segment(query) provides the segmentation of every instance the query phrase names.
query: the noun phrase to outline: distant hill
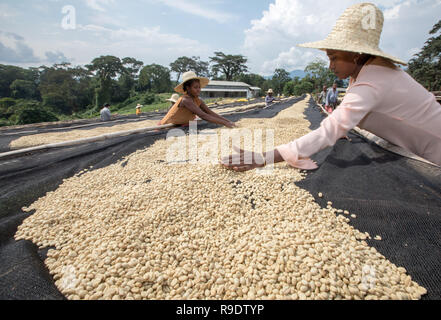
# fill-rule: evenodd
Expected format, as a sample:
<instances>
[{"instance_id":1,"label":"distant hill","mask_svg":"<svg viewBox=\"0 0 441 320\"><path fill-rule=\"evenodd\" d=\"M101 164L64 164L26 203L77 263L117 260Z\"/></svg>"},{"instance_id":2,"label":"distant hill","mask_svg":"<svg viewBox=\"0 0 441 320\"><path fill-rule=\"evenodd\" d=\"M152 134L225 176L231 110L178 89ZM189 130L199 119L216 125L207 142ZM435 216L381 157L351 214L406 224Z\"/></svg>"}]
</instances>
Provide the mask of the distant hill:
<instances>
[{"instance_id":1,"label":"distant hill","mask_svg":"<svg viewBox=\"0 0 441 320\"><path fill-rule=\"evenodd\" d=\"M290 71L290 76L291 78L298 77L301 79L305 77L308 74L302 70L295 70L291 72ZM272 78L272 76L266 76L263 78L267 79L267 80Z\"/></svg>"},{"instance_id":2,"label":"distant hill","mask_svg":"<svg viewBox=\"0 0 441 320\"><path fill-rule=\"evenodd\" d=\"M295 71L290 72L290 76L291 78L298 77L301 79L305 77L308 74L302 70L293 70Z\"/></svg>"}]
</instances>

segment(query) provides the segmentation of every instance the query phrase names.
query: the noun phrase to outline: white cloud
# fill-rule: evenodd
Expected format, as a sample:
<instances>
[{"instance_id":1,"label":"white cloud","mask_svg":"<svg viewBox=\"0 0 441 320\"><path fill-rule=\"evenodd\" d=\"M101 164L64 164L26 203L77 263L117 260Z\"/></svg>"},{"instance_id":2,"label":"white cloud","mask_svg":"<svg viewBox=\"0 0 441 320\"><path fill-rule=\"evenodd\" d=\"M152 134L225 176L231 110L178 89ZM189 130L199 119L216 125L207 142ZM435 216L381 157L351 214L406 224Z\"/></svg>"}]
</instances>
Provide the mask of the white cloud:
<instances>
[{"instance_id":1,"label":"white cloud","mask_svg":"<svg viewBox=\"0 0 441 320\"><path fill-rule=\"evenodd\" d=\"M0 63L36 63L40 61L40 58L36 57L33 50L25 41L23 37L14 33L0 31Z\"/></svg>"},{"instance_id":2,"label":"white cloud","mask_svg":"<svg viewBox=\"0 0 441 320\"><path fill-rule=\"evenodd\" d=\"M18 15L17 12L6 4L0 4L0 18L5 19L6 19L10 18L15 17Z\"/></svg>"},{"instance_id":3,"label":"white cloud","mask_svg":"<svg viewBox=\"0 0 441 320\"><path fill-rule=\"evenodd\" d=\"M302 49L295 47L291 47L288 51L284 51L279 54L275 59L264 62L262 66L262 70L269 70L271 74L276 68L283 68L291 71L300 69L304 69L304 66L317 57L317 54L309 51L305 53Z\"/></svg>"},{"instance_id":4,"label":"white cloud","mask_svg":"<svg viewBox=\"0 0 441 320\"><path fill-rule=\"evenodd\" d=\"M237 18L237 16L233 14L209 8L209 1L205 0L203 4L199 1L198 2L189 0L184 1L182 0L156 0L162 3L169 7L197 16L207 19L214 20L220 23L226 23L233 20Z\"/></svg>"},{"instance_id":5,"label":"white cloud","mask_svg":"<svg viewBox=\"0 0 441 320\"><path fill-rule=\"evenodd\" d=\"M62 52L58 51L53 52L49 51L45 53L45 54L47 62L52 63L50 64L59 63L68 62L71 60L65 56Z\"/></svg>"},{"instance_id":6,"label":"white cloud","mask_svg":"<svg viewBox=\"0 0 441 320\"><path fill-rule=\"evenodd\" d=\"M342 0L338 1L330 0L275 0L258 20L252 20L250 28L245 31L245 38L242 52L249 58L251 71L267 75L271 75L276 67L286 68L289 72L295 69L302 69L311 61L318 57L326 57L321 51L295 47L301 43L324 39L331 30L338 18L346 8L356 3L366 1ZM373 3L384 8L385 22L380 46L385 51L406 60L410 59L416 48L421 48L428 36L428 32L441 16L441 0L374 0Z\"/></svg>"},{"instance_id":7,"label":"white cloud","mask_svg":"<svg viewBox=\"0 0 441 320\"><path fill-rule=\"evenodd\" d=\"M88 64L95 58L101 55L113 55L122 58L127 56L136 58L147 64L155 63L167 66L175 59L182 55L191 56L197 51L200 56L210 55L211 49L195 40L189 39L176 34L163 33L159 26L148 28L135 29L133 28L116 28L114 29L96 25L91 24L87 25L77 25L77 31L81 33L76 37L84 41L62 41L57 43L56 46L48 42L47 43L39 41L32 43L37 52L44 54L47 50L65 52L75 59L71 59L73 64ZM91 39L85 39L87 37Z\"/></svg>"},{"instance_id":8,"label":"white cloud","mask_svg":"<svg viewBox=\"0 0 441 320\"><path fill-rule=\"evenodd\" d=\"M99 11L104 12L107 10L102 6L107 6L116 2L113 0L84 0L86 1L86 5L93 9Z\"/></svg>"}]
</instances>

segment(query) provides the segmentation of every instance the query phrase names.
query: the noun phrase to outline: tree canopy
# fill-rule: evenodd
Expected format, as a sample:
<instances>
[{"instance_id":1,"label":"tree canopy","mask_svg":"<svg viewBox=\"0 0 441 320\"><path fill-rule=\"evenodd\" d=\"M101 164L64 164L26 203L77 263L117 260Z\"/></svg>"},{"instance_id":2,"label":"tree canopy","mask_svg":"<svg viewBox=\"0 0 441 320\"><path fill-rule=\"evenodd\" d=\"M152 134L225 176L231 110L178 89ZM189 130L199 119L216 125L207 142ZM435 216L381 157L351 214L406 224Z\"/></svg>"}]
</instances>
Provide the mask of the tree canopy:
<instances>
[{"instance_id":1,"label":"tree canopy","mask_svg":"<svg viewBox=\"0 0 441 320\"><path fill-rule=\"evenodd\" d=\"M305 72L309 74L313 83L314 87L321 90L324 85L330 87L337 78L333 72L327 67L327 62L321 59L318 59L310 63L309 63L305 69ZM338 84L342 86L342 83Z\"/></svg>"},{"instance_id":2,"label":"tree canopy","mask_svg":"<svg viewBox=\"0 0 441 320\"><path fill-rule=\"evenodd\" d=\"M152 64L144 67L141 71L139 79L139 86L141 90L145 90L156 93L172 91L172 86L170 78L170 70L163 66L156 64Z\"/></svg>"},{"instance_id":3,"label":"tree canopy","mask_svg":"<svg viewBox=\"0 0 441 320\"><path fill-rule=\"evenodd\" d=\"M217 78L220 72L224 77L224 79L228 81L232 81L235 76L248 72L248 68L246 64L248 60L244 56L240 55L228 55L221 52L215 52L215 57L210 57L210 61L212 64L211 71L212 69L212 77Z\"/></svg>"},{"instance_id":4,"label":"tree canopy","mask_svg":"<svg viewBox=\"0 0 441 320\"><path fill-rule=\"evenodd\" d=\"M408 72L420 83L430 91L441 91L441 19L432 29L429 33L431 35L420 52L415 55L410 61L408 67Z\"/></svg>"},{"instance_id":5,"label":"tree canopy","mask_svg":"<svg viewBox=\"0 0 441 320\"><path fill-rule=\"evenodd\" d=\"M179 58L170 64L170 71L177 73L177 81L178 83L182 74L188 71L194 71L198 76L202 76L209 77L209 63L200 60L200 57L193 56L192 58L183 56Z\"/></svg>"}]
</instances>

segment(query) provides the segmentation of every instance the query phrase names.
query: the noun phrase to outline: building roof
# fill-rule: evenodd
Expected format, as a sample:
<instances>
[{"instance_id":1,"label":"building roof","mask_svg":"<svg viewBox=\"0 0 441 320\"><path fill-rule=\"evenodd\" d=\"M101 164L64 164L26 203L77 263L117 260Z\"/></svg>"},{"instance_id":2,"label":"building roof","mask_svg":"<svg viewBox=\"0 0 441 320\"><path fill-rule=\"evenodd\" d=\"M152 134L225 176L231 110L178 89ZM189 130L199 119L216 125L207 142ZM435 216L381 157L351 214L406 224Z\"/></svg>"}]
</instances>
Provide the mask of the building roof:
<instances>
[{"instance_id":1,"label":"building roof","mask_svg":"<svg viewBox=\"0 0 441 320\"><path fill-rule=\"evenodd\" d=\"M261 88L257 87L250 87L251 90L256 91L261 90Z\"/></svg>"},{"instance_id":2,"label":"building roof","mask_svg":"<svg viewBox=\"0 0 441 320\"><path fill-rule=\"evenodd\" d=\"M247 92L250 90L261 90L260 88L256 87L252 87L246 83L242 82L225 81L221 81L211 80L208 85L201 90L203 92L209 92L207 91L214 92Z\"/></svg>"},{"instance_id":3,"label":"building roof","mask_svg":"<svg viewBox=\"0 0 441 320\"><path fill-rule=\"evenodd\" d=\"M239 88L212 88L206 87L202 89L201 88L201 92L248 92L248 88L244 89L246 88L237 87Z\"/></svg>"},{"instance_id":4,"label":"building roof","mask_svg":"<svg viewBox=\"0 0 441 320\"><path fill-rule=\"evenodd\" d=\"M211 80L207 86L222 86L233 87L231 86L238 87L249 87L251 86L243 82L222 81Z\"/></svg>"}]
</instances>

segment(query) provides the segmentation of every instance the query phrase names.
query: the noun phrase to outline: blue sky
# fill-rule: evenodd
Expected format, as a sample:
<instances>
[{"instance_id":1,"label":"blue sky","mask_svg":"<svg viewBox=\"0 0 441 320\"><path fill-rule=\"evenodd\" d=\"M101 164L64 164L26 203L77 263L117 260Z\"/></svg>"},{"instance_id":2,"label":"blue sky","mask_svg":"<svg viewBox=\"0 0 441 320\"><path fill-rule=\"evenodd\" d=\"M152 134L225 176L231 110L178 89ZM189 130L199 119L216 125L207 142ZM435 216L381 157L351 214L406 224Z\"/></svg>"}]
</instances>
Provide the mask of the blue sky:
<instances>
[{"instance_id":1,"label":"blue sky","mask_svg":"<svg viewBox=\"0 0 441 320\"><path fill-rule=\"evenodd\" d=\"M329 33L338 17L348 6L363 1L345 0L181 0L23 0L18 1L0 0L0 63L24 66L48 65L66 60L75 65L85 65L97 56L111 54L122 58L128 56L137 58L146 64L157 63L166 66L180 56L200 56L204 61L216 51L233 54L244 54L249 60L250 71L264 75L271 75L275 68L281 67L290 71L303 68L311 61L319 57L326 58L320 51L298 48L296 44L322 39ZM430 29L441 17L441 0L371 0L383 10L385 17L381 46L384 51L407 60L423 46ZM62 28L62 22L68 14L61 11L67 6L75 9L75 29Z\"/></svg>"}]
</instances>

